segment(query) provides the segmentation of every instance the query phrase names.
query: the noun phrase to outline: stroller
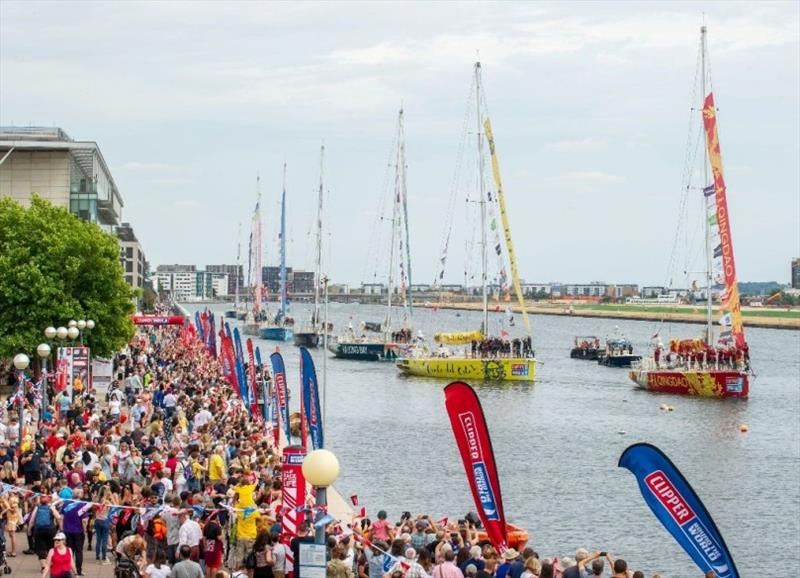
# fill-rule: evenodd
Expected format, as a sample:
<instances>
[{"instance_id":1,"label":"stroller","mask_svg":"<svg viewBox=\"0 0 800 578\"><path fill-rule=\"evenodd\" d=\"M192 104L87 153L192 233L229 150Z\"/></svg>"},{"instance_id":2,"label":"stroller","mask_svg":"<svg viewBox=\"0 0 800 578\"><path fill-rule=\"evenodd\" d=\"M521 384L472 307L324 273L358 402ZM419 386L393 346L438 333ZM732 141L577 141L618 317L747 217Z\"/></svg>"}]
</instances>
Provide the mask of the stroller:
<instances>
[{"instance_id":1,"label":"stroller","mask_svg":"<svg viewBox=\"0 0 800 578\"><path fill-rule=\"evenodd\" d=\"M0 527L1 534L0 535L0 574L7 575L12 573L12 570L8 564L6 553L5 525L5 524L1 524Z\"/></svg>"}]
</instances>

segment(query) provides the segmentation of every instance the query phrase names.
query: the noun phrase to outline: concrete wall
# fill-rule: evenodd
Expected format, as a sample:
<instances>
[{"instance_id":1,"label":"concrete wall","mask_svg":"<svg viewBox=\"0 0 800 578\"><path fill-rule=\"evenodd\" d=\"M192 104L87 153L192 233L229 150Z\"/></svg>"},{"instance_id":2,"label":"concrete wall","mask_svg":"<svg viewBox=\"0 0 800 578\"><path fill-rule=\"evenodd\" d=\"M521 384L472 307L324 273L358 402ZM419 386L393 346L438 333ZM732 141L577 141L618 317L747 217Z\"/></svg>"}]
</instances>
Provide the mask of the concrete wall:
<instances>
[{"instance_id":1,"label":"concrete wall","mask_svg":"<svg viewBox=\"0 0 800 578\"><path fill-rule=\"evenodd\" d=\"M34 193L58 206L69 208L70 192L69 152L65 151L13 151L0 167L0 196L10 196L25 206L29 205L31 195Z\"/></svg>"}]
</instances>

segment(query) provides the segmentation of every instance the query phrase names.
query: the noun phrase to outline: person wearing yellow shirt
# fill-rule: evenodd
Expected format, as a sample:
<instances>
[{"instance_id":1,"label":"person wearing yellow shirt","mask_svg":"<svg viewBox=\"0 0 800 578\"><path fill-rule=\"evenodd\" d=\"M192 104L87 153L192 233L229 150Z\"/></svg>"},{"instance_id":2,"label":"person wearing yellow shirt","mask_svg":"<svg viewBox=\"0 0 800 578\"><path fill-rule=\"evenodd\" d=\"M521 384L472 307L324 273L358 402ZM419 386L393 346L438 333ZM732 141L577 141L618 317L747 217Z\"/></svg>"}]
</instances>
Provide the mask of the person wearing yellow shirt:
<instances>
[{"instance_id":1,"label":"person wearing yellow shirt","mask_svg":"<svg viewBox=\"0 0 800 578\"><path fill-rule=\"evenodd\" d=\"M247 555L253 548L258 532L258 528L257 524L260 517L258 510L253 507L253 510L245 512L241 509L237 511L236 534L236 543L231 554L232 559L228 561L232 568L239 568L239 563L244 560ZM244 508L242 505L237 507Z\"/></svg>"},{"instance_id":2,"label":"person wearing yellow shirt","mask_svg":"<svg viewBox=\"0 0 800 578\"><path fill-rule=\"evenodd\" d=\"M225 463L222 454L224 450L223 446L219 445L215 447L214 453L209 457L208 472L208 478L211 483L225 482L227 478L225 471Z\"/></svg>"}]
</instances>

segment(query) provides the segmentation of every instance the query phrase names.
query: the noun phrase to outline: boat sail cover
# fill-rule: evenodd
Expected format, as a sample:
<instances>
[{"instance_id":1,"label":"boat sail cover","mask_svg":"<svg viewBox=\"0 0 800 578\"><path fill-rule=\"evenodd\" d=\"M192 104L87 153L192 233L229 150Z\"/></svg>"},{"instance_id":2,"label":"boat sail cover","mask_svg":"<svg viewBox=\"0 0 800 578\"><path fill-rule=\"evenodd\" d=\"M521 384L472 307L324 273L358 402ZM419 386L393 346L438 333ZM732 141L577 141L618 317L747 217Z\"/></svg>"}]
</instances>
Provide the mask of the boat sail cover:
<instances>
[{"instance_id":1,"label":"boat sail cover","mask_svg":"<svg viewBox=\"0 0 800 578\"><path fill-rule=\"evenodd\" d=\"M470 332L460 332L438 333L434 334L434 339L437 343L449 345L461 345L485 339L484 334L480 331L472 331Z\"/></svg>"},{"instance_id":2,"label":"boat sail cover","mask_svg":"<svg viewBox=\"0 0 800 578\"><path fill-rule=\"evenodd\" d=\"M531 327L526 308L517 267L516 260L505 203L503 188L500 175L499 164L496 153L495 146L490 119L487 117L484 121L484 128L489 147L491 158L492 169L497 189L497 200L500 208L501 218L510 265L512 276L512 281L522 314L526 330L529 336L531 333Z\"/></svg>"},{"instance_id":3,"label":"boat sail cover","mask_svg":"<svg viewBox=\"0 0 800 578\"><path fill-rule=\"evenodd\" d=\"M734 344L737 348L741 348L746 344L741 316L741 306L737 282L726 193L726 186L724 181L714 99L713 93L709 93L704 100L703 117L708 155L714 182L704 189L709 222L715 232L714 238L716 243L713 253L714 281L725 285L725 289L720 297L721 324L720 341Z\"/></svg>"}]
</instances>

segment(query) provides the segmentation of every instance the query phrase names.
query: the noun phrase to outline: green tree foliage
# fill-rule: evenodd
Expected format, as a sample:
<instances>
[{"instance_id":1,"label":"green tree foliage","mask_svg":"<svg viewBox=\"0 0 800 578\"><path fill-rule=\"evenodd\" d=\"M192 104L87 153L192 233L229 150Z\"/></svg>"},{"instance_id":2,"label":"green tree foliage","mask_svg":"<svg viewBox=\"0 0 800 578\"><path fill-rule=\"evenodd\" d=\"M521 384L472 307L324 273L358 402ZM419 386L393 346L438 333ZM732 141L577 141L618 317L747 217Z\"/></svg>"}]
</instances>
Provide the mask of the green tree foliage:
<instances>
[{"instance_id":1,"label":"green tree foliage","mask_svg":"<svg viewBox=\"0 0 800 578\"><path fill-rule=\"evenodd\" d=\"M25 208L10 198L0 198L0 357L9 357L19 352L32 354L38 344L44 340L43 331L46 326L65 326L70 319L94 319L96 327L85 334L84 342L91 346L94 354L108 356L123 346L132 337L134 328L130 317L134 310L133 293L123 278L117 239L98 226L81 220L66 210L34 196L30 208Z\"/></svg>"}]
</instances>

